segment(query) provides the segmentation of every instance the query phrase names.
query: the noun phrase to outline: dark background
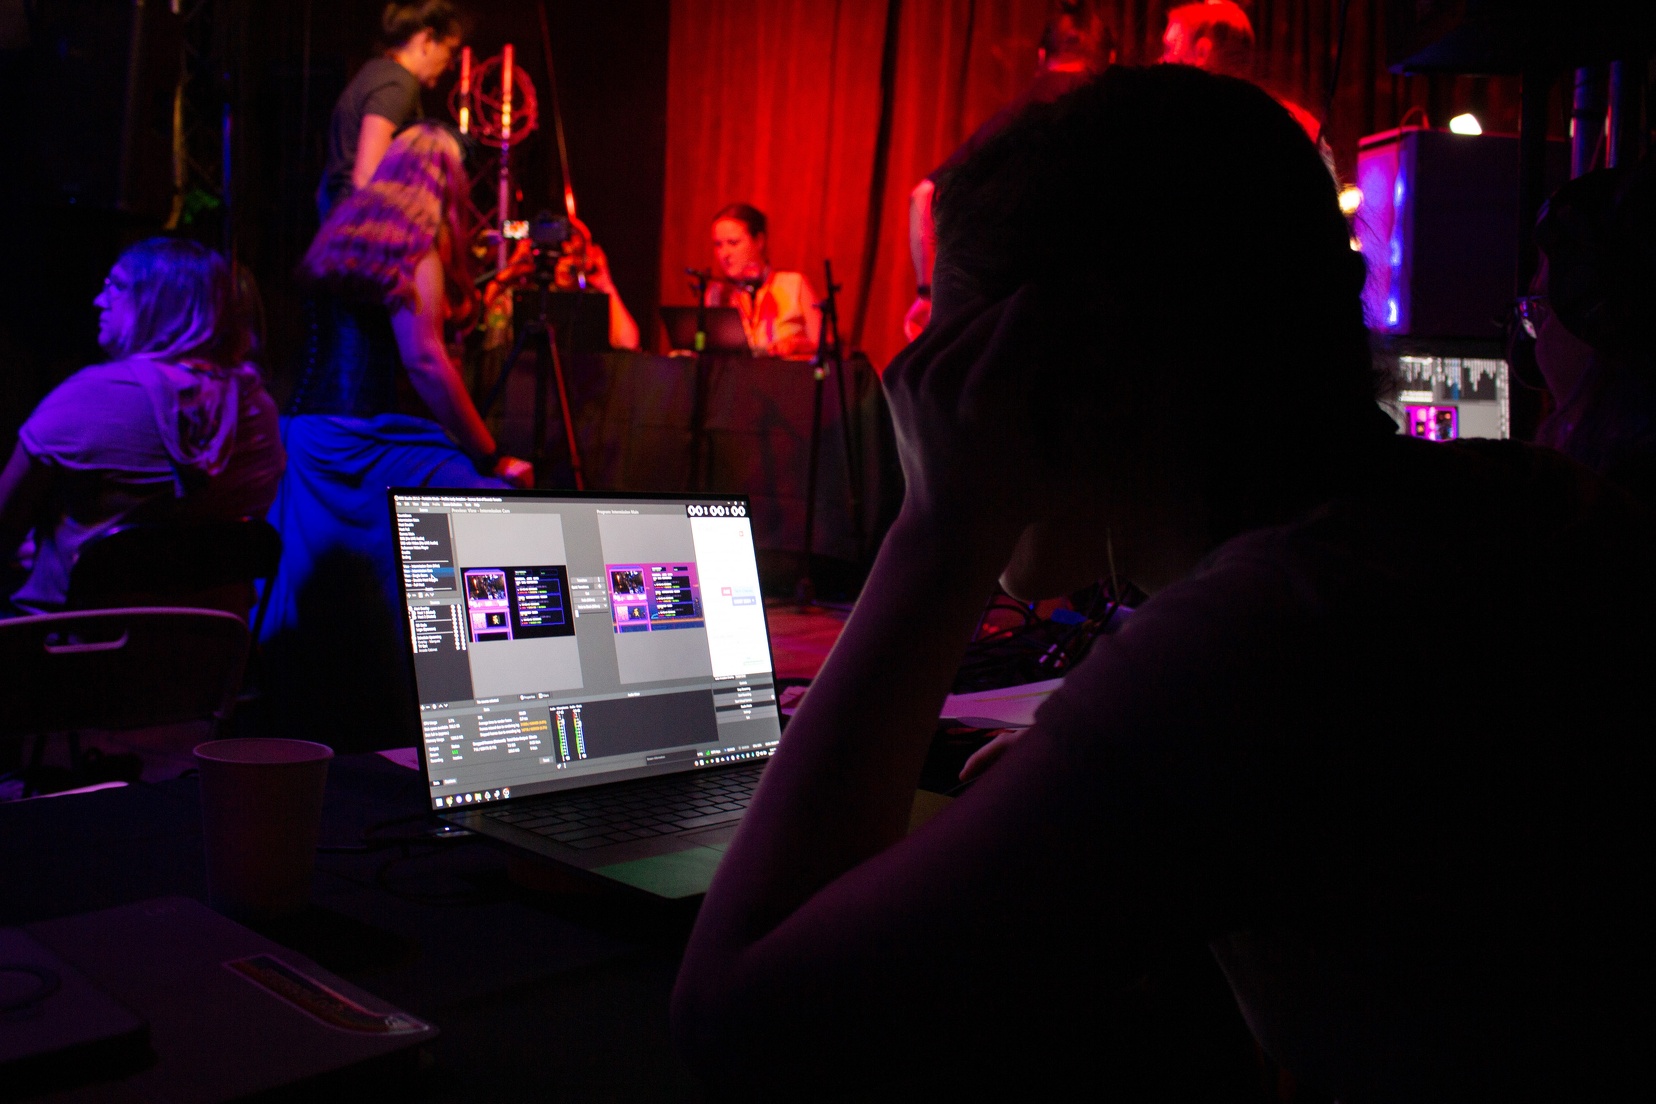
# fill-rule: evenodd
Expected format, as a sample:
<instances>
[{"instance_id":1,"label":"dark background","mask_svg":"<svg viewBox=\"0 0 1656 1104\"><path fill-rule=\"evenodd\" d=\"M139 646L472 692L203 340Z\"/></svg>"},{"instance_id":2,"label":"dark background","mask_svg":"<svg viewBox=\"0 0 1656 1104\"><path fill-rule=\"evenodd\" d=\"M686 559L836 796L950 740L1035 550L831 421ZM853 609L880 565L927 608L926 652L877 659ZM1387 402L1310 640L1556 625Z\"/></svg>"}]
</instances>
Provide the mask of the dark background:
<instances>
[{"instance_id":1,"label":"dark background","mask_svg":"<svg viewBox=\"0 0 1656 1104\"><path fill-rule=\"evenodd\" d=\"M363 0L184 0L184 38L149 32L140 41L134 81L128 82L132 5L122 0L0 0L0 97L19 108L18 160L0 171L0 440L7 443L43 393L70 372L99 358L91 300L122 247L162 229L172 199L169 138L173 79L184 49L193 74L185 106L191 152L207 193L219 191L220 101L235 104L230 197L237 256L253 270L265 299L268 342L264 365L279 404L289 390L298 305L290 276L316 229L314 191L321 174L328 116L347 80L374 52L381 2ZM578 211L606 251L623 300L646 325L655 313L666 133L666 77L669 0L606 0L602 3L545 4ZM549 92L535 0L490 0L469 5L475 63L494 55L509 40L541 99L541 127L512 153L521 212L562 208ZM224 210L207 207L180 228L215 247L224 244ZM424 97L426 115L444 119L457 68ZM124 122L139 170L118 187Z\"/></svg>"}]
</instances>

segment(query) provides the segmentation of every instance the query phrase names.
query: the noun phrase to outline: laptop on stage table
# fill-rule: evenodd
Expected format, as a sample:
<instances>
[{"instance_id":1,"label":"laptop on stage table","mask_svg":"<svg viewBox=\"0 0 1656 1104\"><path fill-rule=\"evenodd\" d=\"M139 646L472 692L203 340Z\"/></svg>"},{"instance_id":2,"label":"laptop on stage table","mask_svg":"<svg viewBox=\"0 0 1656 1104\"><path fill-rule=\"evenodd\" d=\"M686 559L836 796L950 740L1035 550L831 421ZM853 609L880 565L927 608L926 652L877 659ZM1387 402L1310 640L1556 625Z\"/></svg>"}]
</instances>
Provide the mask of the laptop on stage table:
<instances>
[{"instance_id":1,"label":"laptop on stage table","mask_svg":"<svg viewBox=\"0 0 1656 1104\"><path fill-rule=\"evenodd\" d=\"M422 734L421 761L432 807L442 818L513 848L666 899L703 893L781 733L766 620L746 499L732 496L424 489L389 491L408 630L403 642L412 666Z\"/></svg>"},{"instance_id":2,"label":"laptop on stage table","mask_svg":"<svg viewBox=\"0 0 1656 1104\"><path fill-rule=\"evenodd\" d=\"M751 352L739 311L734 306L707 307L705 313L707 339L705 351L712 354L727 356L750 356ZM659 310L668 338L670 348L677 352L694 352L699 310L694 306L662 306Z\"/></svg>"}]
</instances>

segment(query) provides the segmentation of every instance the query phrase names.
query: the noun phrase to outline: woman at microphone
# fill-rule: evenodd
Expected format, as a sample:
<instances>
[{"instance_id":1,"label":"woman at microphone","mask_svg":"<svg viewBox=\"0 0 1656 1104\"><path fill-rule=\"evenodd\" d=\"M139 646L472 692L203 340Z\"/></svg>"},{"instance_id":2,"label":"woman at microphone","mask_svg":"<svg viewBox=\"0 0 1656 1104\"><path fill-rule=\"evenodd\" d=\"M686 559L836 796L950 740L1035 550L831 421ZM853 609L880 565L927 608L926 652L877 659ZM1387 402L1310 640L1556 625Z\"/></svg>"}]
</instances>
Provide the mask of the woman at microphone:
<instances>
[{"instance_id":1,"label":"woman at microphone","mask_svg":"<svg viewBox=\"0 0 1656 1104\"><path fill-rule=\"evenodd\" d=\"M757 356L790 357L808 356L817 349L821 320L813 291L803 273L772 270L767 251L767 220L764 213L746 203L733 203L720 210L712 221L712 239L716 265L715 280L707 286L706 301L708 306L733 306L739 311L750 349Z\"/></svg>"}]
</instances>

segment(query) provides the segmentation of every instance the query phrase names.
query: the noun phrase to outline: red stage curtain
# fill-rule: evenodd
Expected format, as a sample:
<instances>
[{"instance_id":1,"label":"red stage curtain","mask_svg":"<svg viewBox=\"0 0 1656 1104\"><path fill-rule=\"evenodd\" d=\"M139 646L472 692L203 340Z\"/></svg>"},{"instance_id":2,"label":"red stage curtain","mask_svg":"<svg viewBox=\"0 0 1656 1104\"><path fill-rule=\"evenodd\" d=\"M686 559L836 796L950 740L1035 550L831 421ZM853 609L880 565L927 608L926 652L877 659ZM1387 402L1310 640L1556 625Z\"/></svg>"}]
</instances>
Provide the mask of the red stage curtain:
<instances>
[{"instance_id":1,"label":"red stage curtain","mask_svg":"<svg viewBox=\"0 0 1656 1104\"><path fill-rule=\"evenodd\" d=\"M821 294L823 257L832 258L842 291L841 316L846 336L882 368L903 345L901 323L915 286L907 242L907 192L977 125L1015 95L1033 74L1048 0L675 0L671 13L666 188L662 239L661 302L690 302L683 269L710 264L709 218L728 201L750 201L770 215L771 260L777 268L802 270ZM1451 113L1473 109L1490 132L1517 130L1516 81L1396 77L1385 69L1384 0L1351 0L1337 94L1325 130L1343 175L1350 177L1360 136L1396 126L1416 106L1441 127ZM1252 5L1261 81L1321 116L1334 54L1340 0L1258 0ZM1162 0L1118 0L1109 6L1124 63L1156 61L1168 3ZM882 81L882 67L890 49L889 91Z\"/></svg>"},{"instance_id":2,"label":"red stage curtain","mask_svg":"<svg viewBox=\"0 0 1656 1104\"><path fill-rule=\"evenodd\" d=\"M822 261L832 259L840 283L859 270L881 102L879 75L885 29L886 2L754 2L750 0L677 0L672 7L668 83L668 135L660 291L662 304L691 303L684 268L711 265L710 219L727 202L749 202L768 213L770 257L775 268L804 272L819 295L823 292Z\"/></svg>"}]
</instances>

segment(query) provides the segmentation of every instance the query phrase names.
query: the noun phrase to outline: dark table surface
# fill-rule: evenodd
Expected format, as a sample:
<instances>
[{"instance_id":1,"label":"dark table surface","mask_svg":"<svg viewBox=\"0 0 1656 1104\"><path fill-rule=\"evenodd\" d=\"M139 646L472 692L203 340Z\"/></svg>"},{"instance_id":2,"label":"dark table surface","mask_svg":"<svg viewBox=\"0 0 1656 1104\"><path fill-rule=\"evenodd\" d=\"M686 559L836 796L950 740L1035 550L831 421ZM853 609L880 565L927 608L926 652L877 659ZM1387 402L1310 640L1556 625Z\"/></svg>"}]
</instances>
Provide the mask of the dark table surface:
<instances>
[{"instance_id":1,"label":"dark table surface","mask_svg":"<svg viewBox=\"0 0 1656 1104\"><path fill-rule=\"evenodd\" d=\"M696 1084L672 1054L667 1027L667 1000L693 912L573 882L525 889L524 870L509 871L506 856L473 838L370 851L319 854L310 912L282 929L262 932L442 1029L408 1085L398 1086L398 1099L474 1101L537 1100L696 1100ZM174 894L206 900L197 782L187 777L163 783L0 805L0 926L25 923ZM324 846L354 846L369 826L422 812L425 796L421 774L367 754L340 757L331 764L322 832ZM408 836L423 828L419 818L381 828L381 835Z\"/></svg>"}]
</instances>

